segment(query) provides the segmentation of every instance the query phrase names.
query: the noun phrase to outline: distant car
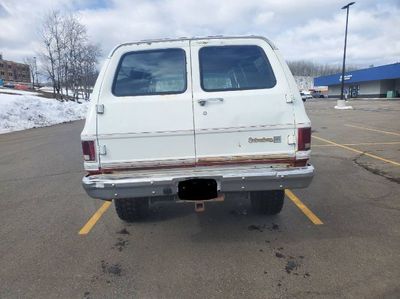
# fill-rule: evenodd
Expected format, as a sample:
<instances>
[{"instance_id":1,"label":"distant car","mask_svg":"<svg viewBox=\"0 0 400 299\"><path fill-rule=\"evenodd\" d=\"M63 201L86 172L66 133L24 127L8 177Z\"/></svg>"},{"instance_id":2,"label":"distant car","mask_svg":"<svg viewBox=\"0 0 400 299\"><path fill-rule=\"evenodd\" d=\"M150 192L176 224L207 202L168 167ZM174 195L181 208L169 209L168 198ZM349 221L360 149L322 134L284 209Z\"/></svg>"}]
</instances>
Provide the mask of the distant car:
<instances>
[{"instance_id":1,"label":"distant car","mask_svg":"<svg viewBox=\"0 0 400 299\"><path fill-rule=\"evenodd\" d=\"M29 86L25 84L16 84L14 87L14 89L27 91L28 89L29 91Z\"/></svg>"},{"instance_id":2,"label":"distant car","mask_svg":"<svg viewBox=\"0 0 400 299\"><path fill-rule=\"evenodd\" d=\"M13 88L16 86L12 83L5 83L3 86L6 88Z\"/></svg>"},{"instance_id":3,"label":"distant car","mask_svg":"<svg viewBox=\"0 0 400 299\"><path fill-rule=\"evenodd\" d=\"M301 91L300 94L303 101L304 102L308 99L312 99L313 97L309 92Z\"/></svg>"},{"instance_id":4,"label":"distant car","mask_svg":"<svg viewBox=\"0 0 400 299\"><path fill-rule=\"evenodd\" d=\"M315 98L325 98L326 96L320 92L314 92L313 94L312 92L312 97Z\"/></svg>"}]
</instances>

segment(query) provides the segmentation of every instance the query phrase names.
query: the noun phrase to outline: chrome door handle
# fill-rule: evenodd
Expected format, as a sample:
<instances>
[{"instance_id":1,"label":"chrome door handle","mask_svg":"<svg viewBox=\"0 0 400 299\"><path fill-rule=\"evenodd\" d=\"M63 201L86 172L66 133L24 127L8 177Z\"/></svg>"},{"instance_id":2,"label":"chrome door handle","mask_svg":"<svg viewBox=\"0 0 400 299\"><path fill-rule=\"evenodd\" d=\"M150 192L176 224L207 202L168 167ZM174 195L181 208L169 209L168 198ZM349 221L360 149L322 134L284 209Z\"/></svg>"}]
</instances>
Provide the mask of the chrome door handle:
<instances>
[{"instance_id":1,"label":"chrome door handle","mask_svg":"<svg viewBox=\"0 0 400 299\"><path fill-rule=\"evenodd\" d=\"M204 105L208 102L222 102L225 100L222 98L209 98L205 99L199 99L198 102L200 106L206 106Z\"/></svg>"}]
</instances>

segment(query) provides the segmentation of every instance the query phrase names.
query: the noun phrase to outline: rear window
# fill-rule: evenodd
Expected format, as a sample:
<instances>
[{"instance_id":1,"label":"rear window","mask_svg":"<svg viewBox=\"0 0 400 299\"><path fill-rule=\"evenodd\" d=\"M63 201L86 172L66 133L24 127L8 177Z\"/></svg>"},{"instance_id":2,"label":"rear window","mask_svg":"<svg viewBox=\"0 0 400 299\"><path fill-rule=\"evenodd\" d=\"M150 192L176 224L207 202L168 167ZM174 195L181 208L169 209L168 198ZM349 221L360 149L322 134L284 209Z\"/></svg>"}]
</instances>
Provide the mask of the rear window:
<instances>
[{"instance_id":1,"label":"rear window","mask_svg":"<svg viewBox=\"0 0 400 299\"><path fill-rule=\"evenodd\" d=\"M113 84L112 90L114 95L119 96L130 96L147 95L183 93L186 89L186 58L184 49L162 49L155 50L132 52L127 53L123 55L119 63Z\"/></svg>"},{"instance_id":2,"label":"rear window","mask_svg":"<svg viewBox=\"0 0 400 299\"><path fill-rule=\"evenodd\" d=\"M201 85L204 91L215 91L238 90L271 88L276 85L276 79L269 61L261 47L249 45L242 46L213 46L201 48L199 52L201 79Z\"/></svg>"}]
</instances>

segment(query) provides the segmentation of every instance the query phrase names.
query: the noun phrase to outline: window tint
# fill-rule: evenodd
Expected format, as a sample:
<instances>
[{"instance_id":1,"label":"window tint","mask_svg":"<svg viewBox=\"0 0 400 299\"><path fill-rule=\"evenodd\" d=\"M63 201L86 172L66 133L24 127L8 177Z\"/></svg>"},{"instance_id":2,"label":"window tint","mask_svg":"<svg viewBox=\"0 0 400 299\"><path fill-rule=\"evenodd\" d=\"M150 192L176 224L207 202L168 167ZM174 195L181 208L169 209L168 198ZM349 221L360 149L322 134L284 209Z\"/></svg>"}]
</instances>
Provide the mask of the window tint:
<instances>
[{"instance_id":1,"label":"window tint","mask_svg":"<svg viewBox=\"0 0 400 299\"><path fill-rule=\"evenodd\" d=\"M200 62L201 82L202 88L206 91L240 90L247 89L254 89L271 88L275 86L276 80L269 62L262 48L255 46L216 46L214 47L205 47L201 48L199 54Z\"/></svg>"},{"instance_id":2,"label":"window tint","mask_svg":"<svg viewBox=\"0 0 400 299\"><path fill-rule=\"evenodd\" d=\"M186 66L185 51L182 49L162 49L160 50L155 50L135 52L131 52L123 55L119 64L113 85L113 94L117 96L126 96L147 95L177 93L183 93L186 89Z\"/></svg>"}]
</instances>

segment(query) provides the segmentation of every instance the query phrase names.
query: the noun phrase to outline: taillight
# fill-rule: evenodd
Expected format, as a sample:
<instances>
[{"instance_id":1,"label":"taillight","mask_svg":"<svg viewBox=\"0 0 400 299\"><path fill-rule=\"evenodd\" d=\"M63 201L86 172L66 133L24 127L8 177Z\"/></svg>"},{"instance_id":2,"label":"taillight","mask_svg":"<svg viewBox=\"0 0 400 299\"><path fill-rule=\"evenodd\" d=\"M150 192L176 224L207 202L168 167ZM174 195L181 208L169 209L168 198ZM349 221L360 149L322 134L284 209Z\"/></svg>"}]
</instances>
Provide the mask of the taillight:
<instances>
[{"instance_id":1,"label":"taillight","mask_svg":"<svg viewBox=\"0 0 400 299\"><path fill-rule=\"evenodd\" d=\"M83 156L85 161L96 161L95 146L95 142L93 141L82 141L82 146Z\"/></svg>"},{"instance_id":2,"label":"taillight","mask_svg":"<svg viewBox=\"0 0 400 299\"><path fill-rule=\"evenodd\" d=\"M308 128L299 128L298 131L298 149L299 151L303 151L310 150L311 146L311 127L306 127Z\"/></svg>"}]
</instances>

